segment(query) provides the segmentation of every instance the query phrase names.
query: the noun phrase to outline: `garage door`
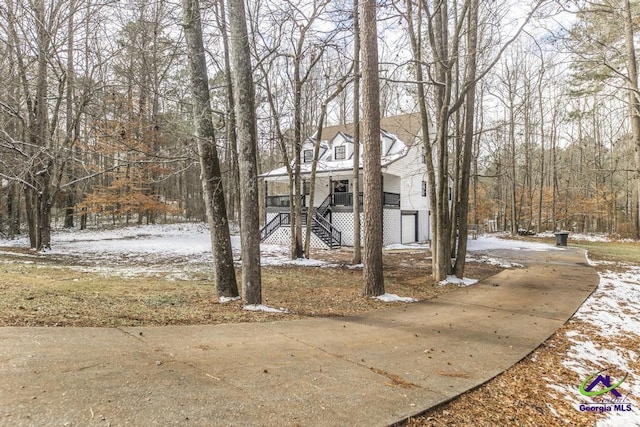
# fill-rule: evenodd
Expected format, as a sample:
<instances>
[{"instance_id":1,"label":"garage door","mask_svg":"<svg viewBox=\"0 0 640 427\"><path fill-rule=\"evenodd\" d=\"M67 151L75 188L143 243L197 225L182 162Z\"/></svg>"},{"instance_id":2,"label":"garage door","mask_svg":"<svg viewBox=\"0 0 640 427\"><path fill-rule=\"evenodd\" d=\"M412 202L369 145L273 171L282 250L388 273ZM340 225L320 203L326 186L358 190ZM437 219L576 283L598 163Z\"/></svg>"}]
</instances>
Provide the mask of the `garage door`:
<instances>
[{"instance_id":1,"label":"garage door","mask_svg":"<svg viewBox=\"0 0 640 427\"><path fill-rule=\"evenodd\" d=\"M417 236L416 223L417 213L405 214L403 213L401 217L402 219L402 243L412 243L417 241Z\"/></svg>"}]
</instances>

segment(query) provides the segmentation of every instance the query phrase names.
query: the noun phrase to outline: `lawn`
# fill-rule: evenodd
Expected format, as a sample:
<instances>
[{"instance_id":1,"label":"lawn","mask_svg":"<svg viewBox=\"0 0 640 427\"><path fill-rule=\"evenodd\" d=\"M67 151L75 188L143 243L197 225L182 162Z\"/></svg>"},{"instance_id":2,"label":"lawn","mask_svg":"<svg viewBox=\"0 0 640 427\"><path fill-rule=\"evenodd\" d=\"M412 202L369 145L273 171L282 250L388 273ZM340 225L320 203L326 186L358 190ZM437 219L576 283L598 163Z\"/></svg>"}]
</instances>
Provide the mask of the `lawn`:
<instances>
[{"instance_id":1,"label":"lawn","mask_svg":"<svg viewBox=\"0 0 640 427\"><path fill-rule=\"evenodd\" d=\"M349 251L333 251L322 254L328 259L321 266L295 265L279 265L262 267L263 304L288 310L287 314L244 311L241 302L219 304L207 264L179 265L175 267L175 275L150 273L152 265L148 265L137 273L129 264L124 271L128 274L112 274L113 270L92 269L86 257L57 256L45 254L30 254L27 261L23 259L24 252L15 248L2 248L0 291L3 297L0 301L0 326L141 326L179 324L211 324L235 322L257 322L319 316L348 316L386 307L390 304L362 296L362 269L351 266L347 261L350 255ZM451 291L456 286L436 284L430 277L430 262L425 251L394 251L385 254L385 283L387 292L423 300ZM469 263L468 274L478 279L496 274L502 268L480 263ZM145 262L136 259L138 267L145 266Z\"/></svg>"}]
</instances>

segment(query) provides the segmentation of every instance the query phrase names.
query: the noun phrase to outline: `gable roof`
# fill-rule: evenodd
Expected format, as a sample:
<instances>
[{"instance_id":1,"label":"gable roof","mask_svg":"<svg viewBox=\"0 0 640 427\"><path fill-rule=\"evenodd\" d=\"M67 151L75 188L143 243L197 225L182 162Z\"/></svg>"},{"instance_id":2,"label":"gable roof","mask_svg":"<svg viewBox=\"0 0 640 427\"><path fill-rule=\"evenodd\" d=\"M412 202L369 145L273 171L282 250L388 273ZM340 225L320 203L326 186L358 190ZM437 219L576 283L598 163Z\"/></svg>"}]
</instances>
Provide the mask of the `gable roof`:
<instances>
[{"instance_id":1,"label":"gable roof","mask_svg":"<svg viewBox=\"0 0 640 427\"><path fill-rule=\"evenodd\" d=\"M401 115L381 118L381 129L390 134L394 134L398 139L408 146L412 145L416 137L421 131L420 115L417 113L412 113ZM354 134L354 123L324 127L321 140L330 141L340 132L350 136Z\"/></svg>"},{"instance_id":2,"label":"gable roof","mask_svg":"<svg viewBox=\"0 0 640 427\"><path fill-rule=\"evenodd\" d=\"M406 155L416 140L416 136L421 133L420 115L415 113L383 118L381 120L381 136L390 139L391 143L381 155L381 167L385 167ZM317 174L353 170L353 159L352 155L347 159L342 160L322 159L327 150L332 146L336 137L342 136L346 142L353 143L353 124L328 126L323 129L321 141L322 152L320 154L316 169ZM283 166L260 175L260 177L275 177L287 175L287 168ZM311 173L311 163L302 163L300 167L301 174ZM313 142L312 137L304 142Z\"/></svg>"}]
</instances>

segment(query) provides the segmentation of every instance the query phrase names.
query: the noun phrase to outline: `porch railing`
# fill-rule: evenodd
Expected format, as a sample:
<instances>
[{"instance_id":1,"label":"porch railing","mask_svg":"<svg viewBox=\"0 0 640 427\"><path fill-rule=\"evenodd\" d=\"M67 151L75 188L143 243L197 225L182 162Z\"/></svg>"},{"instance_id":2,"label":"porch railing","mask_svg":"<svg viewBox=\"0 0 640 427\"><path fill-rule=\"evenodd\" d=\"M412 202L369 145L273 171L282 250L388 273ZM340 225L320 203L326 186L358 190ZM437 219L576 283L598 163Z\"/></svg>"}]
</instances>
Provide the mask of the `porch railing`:
<instances>
[{"instance_id":1,"label":"porch railing","mask_svg":"<svg viewBox=\"0 0 640 427\"><path fill-rule=\"evenodd\" d=\"M354 193L332 193L325 199L318 209L321 215L324 215L329 206L353 206L354 202ZM266 201L266 207L290 207L290 200L288 195L277 195L275 196L267 196ZM400 193L383 192L383 206L400 207ZM358 194L358 199L361 207L363 203L363 194L362 192ZM306 197L301 195L302 206L306 208Z\"/></svg>"},{"instance_id":2,"label":"porch railing","mask_svg":"<svg viewBox=\"0 0 640 427\"><path fill-rule=\"evenodd\" d=\"M332 193L331 196L331 206L353 206L354 202L354 193ZM362 205L363 201L363 194L362 192L358 194L359 204Z\"/></svg>"},{"instance_id":3,"label":"porch railing","mask_svg":"<svg viewBox=\"0 0 640 427\"><path fill-rule=\"evenodd\" d=\"M340 247L342 243L341 238L341 232L334 226L322 216L316 212L313 216L313 220L312 229L313 233L317 236L326 244L331 248Z\"/></svg>"},{"instance_id":4,"label":"porch railing","mask_svg":"<svg viewBox=\"0 0 640 427\"><path fill-rule=\"evenodd\" d=\"M260 231L260 237L261 241L263 241L277 230L280 226L285 225L290 225L290 213L279 213L263 227Z\"/></svg>"},{"instance_id":5,"label":"porch railing","mask_svg":"<svg viewBox=\"0 0 640 427\"><path fill-rule=\"evenodd\" d=\"M340 247L342 242L341 239L341 232L317 212L314 212L312 218L312 232L331 248ZM290 214L282 212L278 214L261 229L260 234L261 241L263 241L275 232L280 226L291 226L291 221ZM306 225L307 221L306 220L307 216L305 211L301 218L302 225Z\"/></svg>"},{"instance_id":6,"label":"porch railing","mask_svg":"<svg viewBox=\"0 0 640 427\"><path fill-rule=\"evenodd\" d=\"M331 206L353 206L354 202L354 197L353 193L333 193L331 196ZM397 193L383 192L383 206L389 206L400 207L400 194ZM360 205L364 204L363 203L363 193L359 193L359 197L358 195Z\"/></svg>"},{"instance_id":7,"label":"porch railing","mask_svg":"<svg viewBox=\"0 0 640 427\"><path fill-rule=\"evenodd\" d=\"M290 207L290 199L288 195L276 195L274 196L266 196L266 207ZM301 195L302 205L304 207L306 203L306 199L304 195Z\"/></svg>"}]
</instances>

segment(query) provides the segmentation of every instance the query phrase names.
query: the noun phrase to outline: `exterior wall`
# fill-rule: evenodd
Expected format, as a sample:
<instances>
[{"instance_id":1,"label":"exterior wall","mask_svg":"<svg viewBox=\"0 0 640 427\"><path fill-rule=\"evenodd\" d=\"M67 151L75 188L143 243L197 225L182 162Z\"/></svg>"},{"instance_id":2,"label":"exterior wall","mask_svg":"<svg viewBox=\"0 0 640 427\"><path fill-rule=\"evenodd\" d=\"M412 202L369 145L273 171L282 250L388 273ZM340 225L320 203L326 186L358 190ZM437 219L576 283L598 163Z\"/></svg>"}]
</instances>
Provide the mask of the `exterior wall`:
<instances>
[{"instance_id":1,"label":"exterior wall","mask_svg":"<svg viewBox=\"0 0 640 427\"><path fill-rule=\"evenodd\" d=\"M418 241L426 241L431 239L429 211L430 209L430 203L428 189L425 197L422 194L422 181L427 182L427 177L425 164L422 161L421 145L417 144L410 148L410 152L406 156L391 164L387 168L387 173L397 174L400 178L401 183L399 191L400 195L401 210L418 212Z\"/></svg>"},{"instance_id":2,"label":"exterior wall","mask_svg":"<svg viewBox=\"0 0 640 427\"><path fill-rule=\"evenodd\" d=\"M321 177L317 176L316 178L314 198L314 207L318 207L326 198L330 194L330 190L329 186L330 184L330 179L327 177ZM307 194L305 202L306 206L309 206L309 197Z\"/></svg>"},{"instance_id":3,"label":"exterior wall","mask_svg":"<svg viewBox=\"0 0 640 427\"><path fill-rule=\"evenodd\" d=\"M398 176L391 175L383 173L383 191L391 193L401 194L401 178Z\"/></svg>"},{"instance_id":4,"label":"exterior wall","mask_svg":"<svg viewBox=\"0 0 640 427\"><path fill-rule=\"evenodd\" d=\"M422 163L422 158L420 150L417 144L410 148L410 152L404 157L391 164L387 168L387 172L399 176L401 180L399 191L395 191L401 194L401 210L429 210L429 196L422 196L422 182L427 180L426 168L424 163Z\"/></svg>"}]
</instances>

